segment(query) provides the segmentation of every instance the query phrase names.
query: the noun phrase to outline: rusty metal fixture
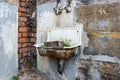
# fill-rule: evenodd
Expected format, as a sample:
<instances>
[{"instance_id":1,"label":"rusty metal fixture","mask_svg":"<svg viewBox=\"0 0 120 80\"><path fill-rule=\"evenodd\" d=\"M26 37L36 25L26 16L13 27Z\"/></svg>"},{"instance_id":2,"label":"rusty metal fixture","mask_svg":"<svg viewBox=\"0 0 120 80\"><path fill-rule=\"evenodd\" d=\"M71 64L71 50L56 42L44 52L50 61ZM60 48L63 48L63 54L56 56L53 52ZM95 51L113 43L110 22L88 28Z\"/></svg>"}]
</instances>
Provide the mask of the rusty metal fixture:
<instances>
[{"instance_id":1,"label":"rusty metal fixture","mask_svg":"<svg viewBox=\"0 0 120 80\"><path fill-rule=\"evenodd\" d=\"M65 64L65 60L63 59L59 59L58 62L58 70L59 74L61 74L62 75L64 71Z\"/></svg>"},{"instance_id":2,"label":"rusty metal fixture","mask_svg":"<svg viewBox=\"0 0 120 80\"><path fill-rule=\"evenodd\" d=\"M77 49L72 48L74 49L70 49L56 48L38 48L38 51L41 56L53 57L61 59L67 59L75 55L75 50Z\"/></svg>"},{"instance_id":3,"label":"rusty metal fixture","mask_svg":"<svg viewBox=\"0 0 120 80\"><path fill-rule=\"evenodd\" d=\"M38 52L41 56L52 57L58 59L58 70L59 74L61 74L62 75L64 70L65 62L65 60L74 56L75 54L75 52L77 48L77 47L81 46L79 44L75 46L68 47L64 47L64 42L60 41L53 41L49 42L45 42L42 44L38 46L36 46Z\"/></svg>"},{"instance_id":4,"label":"rusty metal fixture","mask_svg":"<svg viewBox=\"0 0 120 80\"><path fill-rule=\"evenodd\" d=\"M60 59L67 59L75 55L76 48L79 46L81 45L79 45L71 47L64 47L64 43L61 41L51 41L49 42L44 42L44 45L40 45L42 46L38 47L38 51L41 56L54 57Z\"/></svg>"},{"instance_id":5,"label":"rusty metal fixture","mask_svg":"<svg viewBox=\"0 0 120 80\"><path fill-rule=\"evenodd\" d=\"M70 8L71 2L71 0L66 0L66 7L62 8L61 5L61 0L56 0L56 8L54 8L55 14L57 15L61 15L62 14L62 10L64 10L65 8L66 12L66 13L70 13L71 11L71 6Z\"/></svg>"},{"instance_id":6,"label":"rusty metal fixture","mask_svg":"<svg viewBox=\"0 0 120 80\"><path fill-rule=\"evenodd\" d=\"M69 7L64 8L66 9L66 13L70 13L71 12L71 8Z\"/></svg>"},{"instance_id":7,"label":"rusty metal fixture","mask_svg":"<svg viewBox=\"0 0 120 80\"><path fill-rule=\"evenodd\" d=\"M61 15L62 13L62 9L54 8L54 11L56 15Z\"/></svg>"}]
</instances>

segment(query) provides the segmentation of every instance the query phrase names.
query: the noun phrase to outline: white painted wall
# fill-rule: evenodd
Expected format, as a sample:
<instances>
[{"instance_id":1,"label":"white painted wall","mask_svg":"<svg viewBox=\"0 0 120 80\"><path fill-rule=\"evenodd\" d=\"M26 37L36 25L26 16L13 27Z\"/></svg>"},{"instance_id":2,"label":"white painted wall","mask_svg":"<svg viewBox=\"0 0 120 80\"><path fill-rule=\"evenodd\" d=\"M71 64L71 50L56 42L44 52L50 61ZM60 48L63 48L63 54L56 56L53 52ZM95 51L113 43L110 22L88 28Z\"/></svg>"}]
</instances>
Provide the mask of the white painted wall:
<instances>
[{"instance_id":1,"label":"white painted wall","mask_svg":"<svg viewBox=\"0 0 120 80\"><path fill-rule=\"evenodd\" d=\"M17 55L18 47L18 16L17 18L18 14L18 7L14 5L10 5L10 4L4 2L0 2L0 80L10 80L10 77L14 76L12 75L17 75L18 73L18 59Z\"/></svg>"}]
</instances>

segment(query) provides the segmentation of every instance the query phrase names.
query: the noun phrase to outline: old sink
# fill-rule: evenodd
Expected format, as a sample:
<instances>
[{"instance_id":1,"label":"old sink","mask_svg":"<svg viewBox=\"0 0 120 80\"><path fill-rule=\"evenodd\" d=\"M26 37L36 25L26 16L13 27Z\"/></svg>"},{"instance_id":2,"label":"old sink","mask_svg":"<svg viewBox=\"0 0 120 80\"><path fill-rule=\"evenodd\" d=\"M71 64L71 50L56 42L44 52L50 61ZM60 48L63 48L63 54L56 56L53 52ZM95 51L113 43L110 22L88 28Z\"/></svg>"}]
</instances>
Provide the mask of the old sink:
<instances>
[{"instance_id":1,"label":"old sink","mask_svg":"<svg viewBox=\"0 0 120 80\"><path fill-rule=\"evenodd\" d=\"M72 57L76 54L77 54L76 51L81 45L81 39L82 29L80 28L54 28L49 30L48 29L47 36L47 42L44 42L40 44L35 44L36 49L37 51L40 55L41 56L51 57L54 58L58 59L58 72L61 74L63 74L65 62L65 60Z\"/></svg>"}]
</instances>

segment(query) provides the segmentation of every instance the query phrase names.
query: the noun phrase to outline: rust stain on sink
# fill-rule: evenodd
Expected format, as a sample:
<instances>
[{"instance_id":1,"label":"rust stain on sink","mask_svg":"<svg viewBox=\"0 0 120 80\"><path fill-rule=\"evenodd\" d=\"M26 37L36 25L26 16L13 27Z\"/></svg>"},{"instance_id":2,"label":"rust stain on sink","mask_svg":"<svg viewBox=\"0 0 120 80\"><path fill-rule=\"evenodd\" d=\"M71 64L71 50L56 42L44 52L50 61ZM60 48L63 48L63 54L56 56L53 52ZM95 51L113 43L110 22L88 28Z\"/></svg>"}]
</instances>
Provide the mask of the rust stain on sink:
<instances>
[{"instance_id":1,"label":"rust stain on sink","mask_svg":"<svg viewBox=\"0 0 120 80\"><path fill-rule=\"evenodd\" d=\"M64 42L60 41L51 41L49 42L44 42L44 45L41 45L41 47L38 47L38 51L41 56L54 57L54 58L65 59L69 58L75 55L76 48L80 45L72 47L64 47Z\"/></svg>"}]
</instances>

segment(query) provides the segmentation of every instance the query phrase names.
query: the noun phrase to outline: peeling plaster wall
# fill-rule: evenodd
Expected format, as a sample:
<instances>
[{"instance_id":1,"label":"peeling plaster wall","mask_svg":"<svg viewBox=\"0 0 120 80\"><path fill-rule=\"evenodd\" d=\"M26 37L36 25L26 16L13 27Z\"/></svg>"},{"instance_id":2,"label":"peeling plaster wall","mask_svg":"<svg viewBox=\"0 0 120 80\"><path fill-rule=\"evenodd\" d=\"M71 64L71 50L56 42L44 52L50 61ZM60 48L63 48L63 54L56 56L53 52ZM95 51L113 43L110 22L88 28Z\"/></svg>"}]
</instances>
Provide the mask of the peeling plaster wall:
<instances>
[{"instance_id":1,"label":"peeling plaster wall","mask_svg":"<svg viewBox=\"0 0 120 80\"><path fill-rule=\"evenodd\" d=\"M109 1L101 4L95 3L97 4L85 5L76 5L75 10L76 17L76 21L79 23L83 23L84 27L84 29L87 33L88 31L88 36L90 40L89 43L89 47L86 47L83 54L86 55L108 55L112 57L115 57L120 58L120 1L113 2Z\"/></svg>"},{"instance_id":2,"label":"peeling plaster wall","mask_svg":"<svg viewBox=\"0 0 120 80\"><path fill-rule=\"evenodd\" d=\"M18 71L18 60L17 53L18 45L17 47L18 43L18 36L17 38L18 34L17 36L18 32L18 27L17 25L18 19L17 15L18 11L17 6L13 5L10 4L2 1L0 1L0 80L9 80L13 75L17 75Z\"/></svg>"}]
</instances>

